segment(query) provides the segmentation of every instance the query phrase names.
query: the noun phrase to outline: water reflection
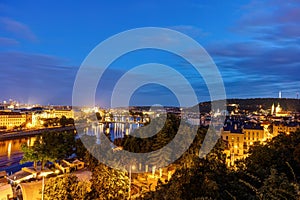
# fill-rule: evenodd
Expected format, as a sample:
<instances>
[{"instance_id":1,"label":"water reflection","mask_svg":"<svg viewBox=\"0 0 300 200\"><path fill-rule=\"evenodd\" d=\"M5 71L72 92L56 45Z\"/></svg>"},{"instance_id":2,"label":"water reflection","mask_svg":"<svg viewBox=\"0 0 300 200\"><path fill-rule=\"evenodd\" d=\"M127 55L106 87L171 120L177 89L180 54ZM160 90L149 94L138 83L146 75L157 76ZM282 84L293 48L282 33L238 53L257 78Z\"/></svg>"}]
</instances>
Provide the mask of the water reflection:
<instances>
[{"instance_id":1,"label":"water reflection","mask_svg":"<svg viewBox=\"0 0 300 200\"><path fill-rule=\"evenodd\" d=\"M12 142L10 141L9 140L8 146L8 150L7 150L8 152L7 155L9 161L11 157L11 146Z\"/></svg>"},{"instance_id":2,"label":"water reflection","mask_svg":"<svg viewBox=\"0 0 300 200\"><path fill-rule=\"evenodd\" d=\"M85 127L82 132L80 130L80 133L91 136L95 136L98 138L97 139L96 143L100 143L99 138L102 133L103 133L109 136L112 141L119 138L123 138L125 134L126 135L129 135L136 129L144 125L137 123L95 123L88 127Z\"/></svg>"},{"instance_id":3,"label":"water reflection","mask_svg":"<svg viewBox=\"0 0 300 200\"><path fill-rule=\"evenodd\" d=\"M104 133L109 136L112 141L119 138L123 138L125 134L126 135L130 135L131 132L136 129L143 125L138 123L126 122L119 123L97 123L91 126L86 127L82 130L84 134L98 137L96 143L101 144L100 138L100 134ZM23 154L21 150L22 144L26 144L30 146L34 145L35 137L25 137L27 138L0 141L0 170L7 167L18 164L22 158Z\"/></svg>"},{"instance_id":4,"label":"water reflection","mask_svg":"<svg viewBox=\"0 0 300 200\"><path fill-rule=\"evenodd\" d=\"M21 146L22 144L26 144L32 146L35 140L35 137L28 137L30 138L17 139L2 141L0 141L0 168L14 164L19 162L22 158L23 154L21 150Z\"/></svg>"}]
</instances>

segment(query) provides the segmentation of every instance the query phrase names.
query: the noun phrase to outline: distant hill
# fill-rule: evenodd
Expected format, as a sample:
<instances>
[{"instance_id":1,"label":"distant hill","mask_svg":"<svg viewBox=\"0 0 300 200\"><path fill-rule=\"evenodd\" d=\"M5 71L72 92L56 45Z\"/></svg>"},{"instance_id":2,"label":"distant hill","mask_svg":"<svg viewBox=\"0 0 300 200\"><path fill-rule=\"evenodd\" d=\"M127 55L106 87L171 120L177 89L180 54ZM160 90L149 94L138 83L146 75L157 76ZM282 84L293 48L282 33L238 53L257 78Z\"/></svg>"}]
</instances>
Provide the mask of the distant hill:
<instances>
[{"instance_id":1,"label":"distant hill","mask_svg":"<svg viewBox=\"0 0 300 200\"><path fill-rule=\"evenodd\" d=\"M280 98L282 99L276 98L251 98L249 99L227 99L227 110L230 111L233 109L232 106L228 106L228 105L233 104L237 104L239 105L239 109L242 110L254 111L258 110L261 105L261 108L266 110L271 108L271 107L274 102L275 108L279 103L283 110L295 111L300 112L300 99L294 99ZM209 112L211 107L211 102L203 102L198 104L201 112Z\"/></svg>"}]
</instances>

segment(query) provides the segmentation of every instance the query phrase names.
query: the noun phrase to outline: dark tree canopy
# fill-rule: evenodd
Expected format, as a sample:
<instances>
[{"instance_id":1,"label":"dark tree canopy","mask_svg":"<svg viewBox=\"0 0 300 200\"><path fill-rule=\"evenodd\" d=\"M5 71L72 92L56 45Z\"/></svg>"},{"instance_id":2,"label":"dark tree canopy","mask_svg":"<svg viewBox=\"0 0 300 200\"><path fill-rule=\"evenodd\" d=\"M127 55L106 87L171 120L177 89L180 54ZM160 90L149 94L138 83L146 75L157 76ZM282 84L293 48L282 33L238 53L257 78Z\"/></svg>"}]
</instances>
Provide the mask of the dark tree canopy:
<instances>
[{"instance_id":1,"label":"dark tree canopy","mask_svg":"<svg viewBox=\"0 0 300 200\"><path fill-rule=\"evenodd\" d=\"M75 140L73 131L58 131L56 132L43 132L41 135L37 136L33 146L27 146L26 144L22 145L22 150L24 153L23 158L20 162L30 162L30 161L35 163L39 161L41 162L42 168L46 160L47 161L53 161L63 159L68 157L73 154L75 145Z\"/></svg>"}]
</instances>

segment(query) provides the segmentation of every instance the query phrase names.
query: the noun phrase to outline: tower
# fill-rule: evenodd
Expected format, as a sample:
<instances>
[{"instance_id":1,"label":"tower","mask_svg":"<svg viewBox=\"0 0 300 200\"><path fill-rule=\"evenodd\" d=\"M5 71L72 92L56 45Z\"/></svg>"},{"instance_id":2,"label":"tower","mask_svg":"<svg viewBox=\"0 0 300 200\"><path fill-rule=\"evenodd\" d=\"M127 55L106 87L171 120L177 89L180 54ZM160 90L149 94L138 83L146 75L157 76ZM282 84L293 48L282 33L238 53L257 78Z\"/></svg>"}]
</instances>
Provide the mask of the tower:
<instances>
[{"instance_id":1,"label":"tower","mask_svg":"<svg viewBox=\"0 0 300 200\"><path fill-rule=\"evenodd\" d=\"M280 100L282 97L282 93L283 92L279 91L279 96Z\"/></svg>"},{"instance_id":2,"label":"tower","mask_svg":"<svg viewBox=\"0 0 300 200\"><path fill-rule=\"evenodd\" d=\"M277 106L275 109L275 114L276 114L282 111L282 107L281 109L279 102Z\"/></svg>"},{"instance_id":3,"label":"tower","mask_svg":"<svg viewBox=\"0 0 300 200\"><path fill-rule=\"evenodd\" d=\"M271 115L273 115L275 111L275 109L274 102L271 109Z\"/></svg>"}]
</instances>

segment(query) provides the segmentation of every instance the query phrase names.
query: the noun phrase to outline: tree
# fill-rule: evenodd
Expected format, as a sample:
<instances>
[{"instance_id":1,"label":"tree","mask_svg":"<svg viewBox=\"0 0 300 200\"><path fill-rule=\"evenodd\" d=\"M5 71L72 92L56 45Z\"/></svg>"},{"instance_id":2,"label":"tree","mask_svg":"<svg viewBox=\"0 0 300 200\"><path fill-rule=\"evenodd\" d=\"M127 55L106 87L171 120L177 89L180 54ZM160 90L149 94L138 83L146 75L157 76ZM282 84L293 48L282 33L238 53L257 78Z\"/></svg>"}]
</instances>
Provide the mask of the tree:
<instances>
[{"instance_id":1,"label":"tree","mask_svg":"<svg viewBox=\"0 0 300 200\"><path fill-rule=\"evenodd\" d=\"M169 139L167 133L163 131L161 131L156 138L155 137L154 143L152 146L156 151L157 152L152 152L151 156L148 158L150 163L153 165L151 166L157 166L159 165L164 166L168 165L171 159L171 157L172 149L168 147L165 147L164 146L167 144L168 144ZM163 147L164 149L164 151L163 152L159 151L156 150L158 150Z\"/></svg>"},{"instance_id":2,"label":"tree","mask_svg":"<svg viewBox=\"0 0 300 200\"><path fill-rule=\"evenodd\" d=\"M288 134L281 134L271 140L264 145L256 145L251 148L249 152L251 154L246 159L240 161L237 176L243 184L254 192L254 196L259 199L299 199L299 165L297 164L298 156L298 147L300 143L300 136L299 132Z\"/></svg>"},{"instance_id":3,"label":"tree","mask_svg":"<svg viewBox=\"0 0 300 200\"><path fill-rule=\"evenodd\" d=\"M27 162L34 162L34 167L37 171L37 162L38 162L40 158L39 157L39 152L37 152L35 148L30 147L25 144L22 144L21 147L21 151L24 153L23 156L22 160L20 162L21 164Z\"/></svg>"},{"instance_id":4,"label":"tree","mask_svg":"<svg viewBox=\"0 0 300 200\"><path fill-rule=\"evenodd\" d=\"M97 120L101 121L102 119L102 118L99 112L96 112L96 114Z\"/></svg>"},{"instance_id":5,"label":"tree","mask_svg":"<svg viewBox=\"0 0 300 200\"><path fill-rule=\"evenodd\" d=\"M44 192L44 196L45 200L68 200L70 199L75 200L79 200L86 199L87 194L91 191L90 190L91 184L88 182L79 181L77 177L73 175L69 174L64 175L59 177L51 178L50 179L46 181Z\"/></svg>"},{"instance_id":6,"label":"tree","mask_svg":"<svg viewBox=\"0 0 300 200\"><path fill-rule=\"evenodd\" d=\"M64 131L62 132L43 132L41 136L37 136L33 146L22 145L22 150L24 153L23 158L20 163L29 162L34 162L34 165L36 169L36 163L40 161L41 163L41 169L43 169L45 161L53 161L66 158L73 154L73 149L75 146L75 140L74 135L72 131Z\"/></svg>"},{"instance_id":7,"label":"tree","mask_svg":"<svg viewBox=\"0 0 300 200\"><path fill-rule=\"evenodd\" d=\"M200 159L198 155L199 149L204 138L203 133L204 129L200 129L194 141L186 153L178 159L175 164L177 169L175 173L167 184L158 185L155 192L151 192L144 194L144 199L192 199L200 198L207 199L223 199L223 197L227 198L229 196L225 192L225 190L230 190L229 182L231 177L228 176L229 172L225 164L225 158L223 152L223 144L221 140L219 140L214 149L204 158ZM185 129L187 135L194 129ZM190 163L187 165L184 163Z\"/></svg>"},{"instance_id":8,"label":"tree","mask_svg":"<svg viewBox=\"0 0 300 200\"><path fill-rule=\"evenodd\" d=\"M65 127L68 123L68 118L67 120L66 116L62 116L60 120L59 121L60 125L63 127Z\"/></svg>"},{"instance_id":9,"label":"tree","mask_svg":"<svg viewBox=\"0 0 300 200\"><path fill-rule=\"evenodd\" d=\"M288 179L285 174L278 174L276 169L271 169L270 175L265 180L262 187L260 188L259 192L262 199L290 199L290 200L294 199L296 200L297 196L295 189L293 185Z\"/></svg>"},{"instance_id":10,"label":"tree","mask_svg":"<svg viewBox=\"0 0 300 200\"><path fill-rule=\"evenodd\" d=\"M294 181L294 176L291 171L291 167L295 172L300 170L299 166L297 163L297 155L299 155L297 152L298 145L300 144L300 131L288 135L284 134L281 134L273 138L271 141L264 145L260 144L254 145L249 151L249 156L245 159L244 164L248 172L256 176L262 180L266 179L270 174L272 168L277 170L278 174L285 173L290 181ZM289 162L290 166L286 164Z\"/></svg>"},{"instance_id":11,"label":"tree","mask_svg":"<svg viewBox=\"0 0 300 200\"><path fill-rule=\"evenodd\" d=\"M21 149L23 150L24 154L22 160L20 161L21 163L28 162L34 162L34 167L37 171L37 162L41 162L41 170L43 170L44 162L44 161L49 160L51 160L50 154L46 152L48 151L46 146L44 144L43 140L44 138L40 136L37 136L33 146L28 146L25 144L22 145Z\"/></svg>"},{"instance_id":12,"label":"tree","mask_svg":"<svg viewBox=\"0 0 300 200\"><path fill-rule=\"evenodd\" d=\"M116 170L105 165L100 163L100 164L93 169L92 182L92 190L90 194L88 194L94 198L95 198L103 200L107 199L114 200L125 199L128 197L129 181L128 175L125 172Z\"/></svg>"},{"instance_id":13,"label":"tree","mask_svg":"<svg viewBox=\"0 0 300 200\"><path fill-rule=\"evenodd\" d=\"M297 162L298 166L300 166L300 142L295 148L293 155L296 162Z\"/></svg>"},{"instance_id":14,"label":"tree","mask_svg":"<svg viewBox=\"0 0 300 200\"><path fill-rule=\"evenodd\" d=\"M273 124L271 124L268 126L268 130L270 134L273 134Z\"/></svg>"}]
</instances>

